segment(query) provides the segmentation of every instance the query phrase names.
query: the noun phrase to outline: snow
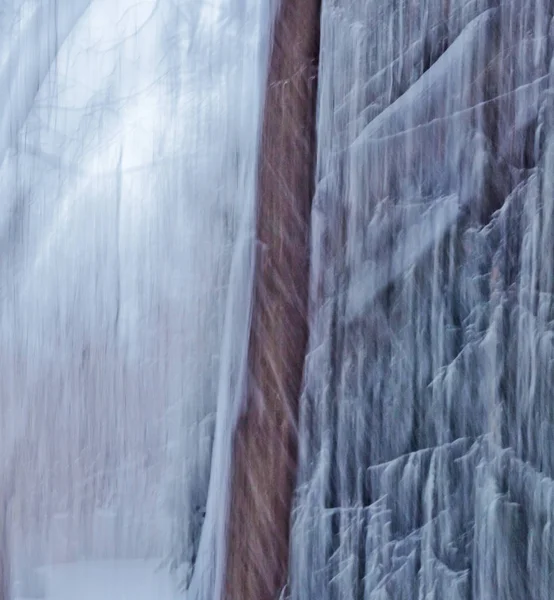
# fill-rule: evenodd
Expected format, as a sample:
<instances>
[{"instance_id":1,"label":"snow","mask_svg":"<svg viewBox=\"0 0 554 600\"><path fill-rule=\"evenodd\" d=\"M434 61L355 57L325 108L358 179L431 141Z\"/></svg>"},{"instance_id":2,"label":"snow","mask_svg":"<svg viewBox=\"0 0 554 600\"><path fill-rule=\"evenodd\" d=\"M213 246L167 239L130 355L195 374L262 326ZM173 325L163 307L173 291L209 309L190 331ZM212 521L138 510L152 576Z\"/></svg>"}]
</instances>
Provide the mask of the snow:
<instances>
[{"instance_id":1,"label":"snow","mask_svg":"<svg viewBox=\"0 0 554 600\"><path fill-rule=\"evenodd\" d=\"M158 562L153 560L145 561L79 562L44 567L38 570L44 585L44 600L175 600L180 597L175 591L172 581L165 571L158 568ZM16 596L15 600L31 600L30 597ZM35 599L39 596L34 594Z\"/></svg>"},{"instance_id":2,"label":"snow","mask_svg":"<svg viewBox=\"0 0 554 600\"><path fill-rule=\"evenodd\" d=\"M199 598L214 598L213 585L222 587L225 550L225 514L230 467L231 424L240 410L248 339L254 246L256 162L273 3L254 0L145 0L30 0L30 14L1 48L0 82L9 83L0 97L0 232L4 259L0 263L0 418L0 454L14 483L9 534L18 553L34 565L87 559L142 558L170 553L177 574L197 555L194 588ZM65 588L77 596L104 583L98 597L123 584L123 572L99 575L88 565L47 568L44 579L53 598ZM196 506L207 507L201 542L191 522ZM131 590L155 585L129 576ZM0 28L10 29L0 7Z\"/></svg>"}]
</instances>

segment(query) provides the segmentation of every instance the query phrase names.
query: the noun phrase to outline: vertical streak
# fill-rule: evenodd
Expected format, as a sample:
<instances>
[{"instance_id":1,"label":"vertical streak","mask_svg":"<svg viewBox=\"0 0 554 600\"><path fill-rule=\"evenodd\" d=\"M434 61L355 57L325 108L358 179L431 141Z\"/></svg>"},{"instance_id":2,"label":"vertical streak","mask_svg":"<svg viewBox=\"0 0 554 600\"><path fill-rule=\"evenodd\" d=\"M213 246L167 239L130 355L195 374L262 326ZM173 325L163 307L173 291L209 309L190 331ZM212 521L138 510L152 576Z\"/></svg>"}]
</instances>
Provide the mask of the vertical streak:
<instances>
[{"instance_id":1,"label":"vertical streak","mask_svg":"<svg viewBox=\"0 0 554 600\"><path fill-rule=\"evenodd\" d=\"M11 600L12 594L12 570L10 540L10 503L13 497L14 492L15 472L16 468L15 464L16 450L10 457L12 461L4 463L1 473L0 484L0 600Z\"/></svg>"},{"instance_id":2,"label":"vertical streak","mask_svg":"<svg viewBox=\"0 0 554 600\"><path fill-rule=\"evenodd\" d=\"M248 359L247 404L235 430L226 577L226 598L240 600L274 600L286 583L289 546L290 511L296 471L298 406L307 336L307 317L309 258L309 218L314 185L316 76L319 47L320 0L282 0L276 23L267 85L260 157L257 225L258 251L255 273L254 297Z\"/></svg>"},{"instance_id":3,"label":"vertical streak","mask_svg":"<svg viewBox=\"0 0 554 600\"><path fill-rule=\"evenodd\" d=\"M1 499L0 512L1 510L0 529L0 600L10 600L11 592L10 561L8 531L8 500L6 494L4 493Z\"/></svg>"}]
</instances>

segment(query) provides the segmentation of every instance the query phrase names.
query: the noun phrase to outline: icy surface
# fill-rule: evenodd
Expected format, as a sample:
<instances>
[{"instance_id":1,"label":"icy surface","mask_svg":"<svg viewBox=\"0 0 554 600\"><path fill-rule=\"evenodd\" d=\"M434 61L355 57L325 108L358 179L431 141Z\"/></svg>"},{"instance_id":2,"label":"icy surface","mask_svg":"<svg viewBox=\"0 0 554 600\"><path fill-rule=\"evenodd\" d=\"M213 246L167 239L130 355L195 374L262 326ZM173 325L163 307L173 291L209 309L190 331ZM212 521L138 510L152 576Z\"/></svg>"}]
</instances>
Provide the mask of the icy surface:
<instances>
[{"instance_id":1,"label":"icy surface","mask_svg":"<svg viewBox=\"0 0 554 600\"><path fill-rule=\"evenodd\" d=\"M319 81L317 187L313 208L310 342L301 407L299 476L294 514L288 596L296 600L370 600L515 599L546 600L554 596L554 570L552 528L554 505L553 303L554 281L552 178L552 3L548 1L440 0L385 2L380 0L323 0Z\"/></svg>"}]
</instances>

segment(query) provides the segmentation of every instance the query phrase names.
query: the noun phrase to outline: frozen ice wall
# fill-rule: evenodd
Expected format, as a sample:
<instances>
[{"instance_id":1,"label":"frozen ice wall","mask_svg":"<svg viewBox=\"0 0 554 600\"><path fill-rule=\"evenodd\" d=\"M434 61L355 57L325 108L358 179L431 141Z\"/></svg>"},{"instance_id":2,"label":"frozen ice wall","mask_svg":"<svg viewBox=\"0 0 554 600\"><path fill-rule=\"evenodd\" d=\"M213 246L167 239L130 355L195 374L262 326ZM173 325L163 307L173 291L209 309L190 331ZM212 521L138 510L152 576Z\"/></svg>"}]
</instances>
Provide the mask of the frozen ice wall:
<instances>
[{"instance_id":1,"label":"frozen ice wall","mask_svg":"<svg viewBox=\"0 0 554 600\"><path fill-rule=\"evenodd\" d=\"M554 510L553 296L554 288L553 203L552 2L515 0L435 0L387 2L380 0L323 0L319 77L317 183L312 216L310 344L301 406L299 478L293 520L289 598L337 600L548 599L554 595L553 524Z\"/></svg>"},{"instance_id":2,"label":"frozen ice wall","mask_svg":"<svg viewBox=\"0 0 554 600\"><path fill-rule=\"evenodd\" d=\"M0 467L2 496L9 498L9 516L12 557L17 564L92 558L169 556L180 575L198 550L199 529L206 506L214 437L219 429L217 480L228 457L225 435L235 391L240 385L241 352L248 329L251 253L253 248L254 186L262 88L256 81L263 61L261 25L270 21L266 3L232 0L208 2L112 0L25 1L0 3L0 83L0 142ZM220 480L213 482L208 516L220 513L225 494ZM225 419L216 426L218 411Z\"/></svg>"}]
</instances>

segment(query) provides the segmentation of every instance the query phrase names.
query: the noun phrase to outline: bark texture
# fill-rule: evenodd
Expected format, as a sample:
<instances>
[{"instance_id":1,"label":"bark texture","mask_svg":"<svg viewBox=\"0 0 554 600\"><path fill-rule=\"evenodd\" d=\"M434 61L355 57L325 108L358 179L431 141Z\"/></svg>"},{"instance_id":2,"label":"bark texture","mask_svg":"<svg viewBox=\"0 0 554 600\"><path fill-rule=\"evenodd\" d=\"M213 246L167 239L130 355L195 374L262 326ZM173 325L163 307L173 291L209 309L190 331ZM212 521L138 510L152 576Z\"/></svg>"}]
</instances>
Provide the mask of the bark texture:
<instances>
[{"instance_id":1,"label":"bark texture","mask_svg":"<svg viewBox=\"0 0 554 600\"><path fill-rule=\"evenodd\" d=\"M307 309L309 266L309 221L314 178L316 77L319 48L319 0L283 0L277 19L266 94L260 162L257 233L259 250L257 258L251 336L249 348L249 378L247 404L235 434L232 490L229 531L226 597L230 600L272 600L278 596L287 579L290 513L297 458L297 414L307 336Z\"/></svg>"}]
</instances>

